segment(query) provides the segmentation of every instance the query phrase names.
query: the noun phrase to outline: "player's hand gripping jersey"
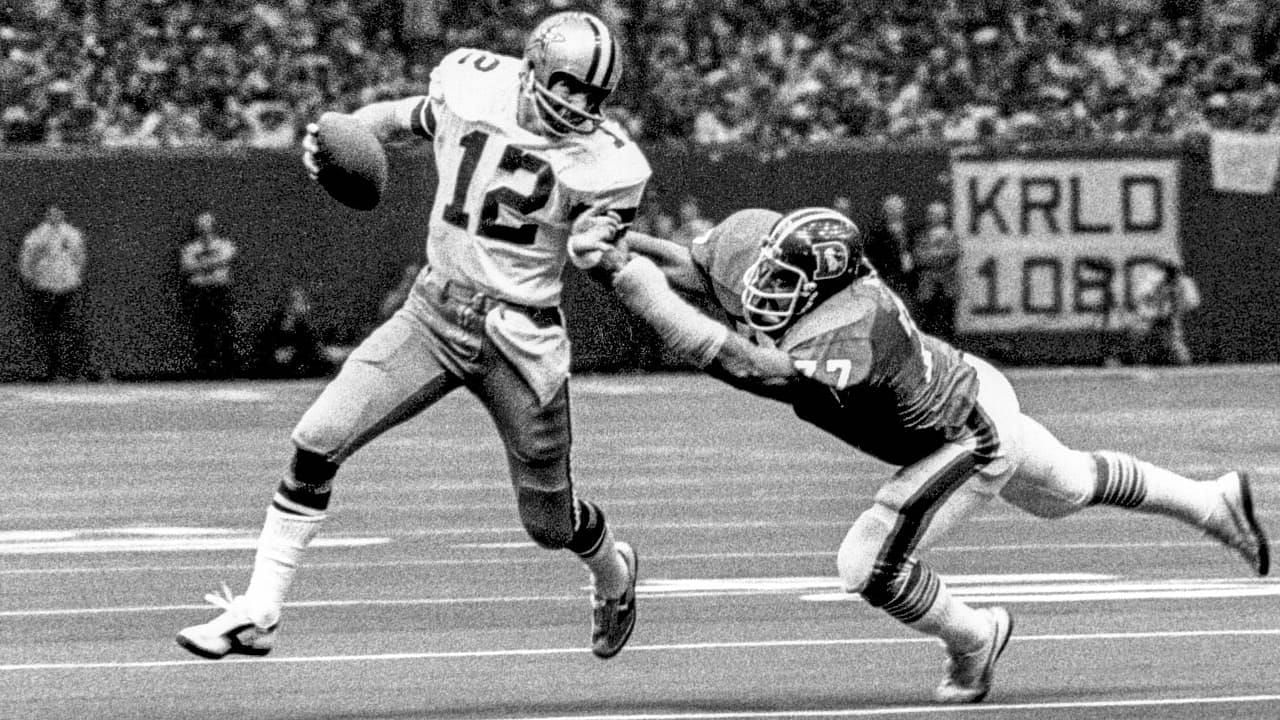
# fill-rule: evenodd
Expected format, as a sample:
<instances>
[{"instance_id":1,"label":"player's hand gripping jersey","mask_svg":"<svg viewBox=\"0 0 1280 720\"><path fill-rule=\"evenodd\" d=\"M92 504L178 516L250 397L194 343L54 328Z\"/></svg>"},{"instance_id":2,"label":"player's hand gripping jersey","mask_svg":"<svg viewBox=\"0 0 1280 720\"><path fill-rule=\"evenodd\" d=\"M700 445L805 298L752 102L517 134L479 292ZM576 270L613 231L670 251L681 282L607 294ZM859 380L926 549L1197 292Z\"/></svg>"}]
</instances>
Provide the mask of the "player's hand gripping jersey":
<instances>
[{"instance_id":1,"label":"player's hand gripping jersey","mask_svg":"<svg viewBox=\"0 0 1280 720\"><path fill-rule=\"evenodd\" d=\"M431 73L429 95L418 104L411 126L416 134L433 139L438 188L430 218L427 261L437 274L478 285L477 289L519 305L550 306L558 304L572 218L602 202L628 224L634 216L651 171L646 159L615 122L605 120L593 134L544 137L522 128L518 121L522 60L479 50L459 49L447 55Z\"/></svg>"},{"instance_id":2,"label":"player's hand gripping jersey","mask_svg":"<svg viewBox=\"0 0 1280 720\"><path fill-rule=\"evenodd\" d=\"M977 389L976 373L955 348L919 331L899 298L872 271L826 299L778 336L753 333L756 344L773 344L790 355L800 376L780 395L773 391L766 394L790 403L797 415L880 460L906 466L929 453L941 442L961 436L975 404ZM744 328L741 300L744 273L759 254L760 241L782 215L768 210L745 210L731 216L692 244L691 257L720 306Z\"/></svg>"}]
</instances>

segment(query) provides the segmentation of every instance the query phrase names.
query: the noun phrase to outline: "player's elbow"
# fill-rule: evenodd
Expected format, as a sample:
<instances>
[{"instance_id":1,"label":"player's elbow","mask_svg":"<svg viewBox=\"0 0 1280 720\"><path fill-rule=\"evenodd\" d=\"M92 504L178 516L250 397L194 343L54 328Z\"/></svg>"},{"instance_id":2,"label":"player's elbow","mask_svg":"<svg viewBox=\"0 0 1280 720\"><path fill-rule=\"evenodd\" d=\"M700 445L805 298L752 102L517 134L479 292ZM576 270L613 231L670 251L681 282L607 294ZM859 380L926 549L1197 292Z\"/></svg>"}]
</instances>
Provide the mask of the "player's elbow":
<instances>
[{"instance_id":1,"label":"player's elbow","mask_svg":"<svg viewBox=\"0 0 1280 720\"><path fill-rule=\"evenodd\" d=\"M739 336L733 335L724 344L717 354L715 362L722 374L739 383L758 386L772 386L785 384L795 373L789 360L780 359L771 353L765 353Z\"/></svg>"}]
</instances>

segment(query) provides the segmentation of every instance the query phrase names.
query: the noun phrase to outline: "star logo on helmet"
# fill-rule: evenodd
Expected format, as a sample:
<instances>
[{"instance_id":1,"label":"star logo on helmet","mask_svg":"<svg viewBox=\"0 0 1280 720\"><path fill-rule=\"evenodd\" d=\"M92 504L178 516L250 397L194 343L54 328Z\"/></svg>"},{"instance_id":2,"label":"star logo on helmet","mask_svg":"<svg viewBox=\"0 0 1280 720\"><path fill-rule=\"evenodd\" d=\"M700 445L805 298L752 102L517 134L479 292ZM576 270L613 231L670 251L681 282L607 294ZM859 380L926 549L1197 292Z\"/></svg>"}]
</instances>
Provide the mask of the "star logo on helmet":
<instances>
[{"instance_id":1,"label":"star logo on helmet","mask_svg":"<svg viewBox=\"0 0 1280 720\"><path fill-rule=\"evenodd\" d=\"M559 24L549 27L538 33L530 37L526 45L525 51L526 55L536 55L541 58L545 57L550 47L554 43L564 43L567 39L563 32L559 31Z\"/></svg>"},{"instance_id":2,"label":"star logo on helmet","mask_svg":"<svg viewBox=\"0 0 1280 720\"><path fill-rule=\"evenodd\" d=\"M844 274L848 270L850 260L847 246L842 241L814 243L812 251L815 259L815 265L813 280L823 280L835 278Z\"/></svg>"}]
</instances>

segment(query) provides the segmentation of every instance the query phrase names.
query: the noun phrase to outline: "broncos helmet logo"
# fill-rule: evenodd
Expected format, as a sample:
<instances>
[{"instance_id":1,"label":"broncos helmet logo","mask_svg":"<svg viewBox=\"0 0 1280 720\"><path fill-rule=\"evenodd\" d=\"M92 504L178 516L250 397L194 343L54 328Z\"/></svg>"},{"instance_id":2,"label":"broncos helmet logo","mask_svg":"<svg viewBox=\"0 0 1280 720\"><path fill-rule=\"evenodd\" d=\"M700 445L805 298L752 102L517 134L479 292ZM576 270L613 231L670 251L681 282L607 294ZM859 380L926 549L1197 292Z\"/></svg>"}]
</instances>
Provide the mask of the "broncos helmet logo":
<instances>
[{"instance_id":1,"label":"broncos helmet logo","mask_svg":"<svg viewBox=\"0 0 1280 720\"><path fill-rule=\"evenodd\" d=\"M820 295L826 296L846 286L856 276L862 253L862 235L854 222L837 211L824 208L802 208L783 216L775 223L766 237L755 261L744 273L741 298L747 323L755 329L765 332L780 332L815 305Z\"/></svg>"}]
</instances>

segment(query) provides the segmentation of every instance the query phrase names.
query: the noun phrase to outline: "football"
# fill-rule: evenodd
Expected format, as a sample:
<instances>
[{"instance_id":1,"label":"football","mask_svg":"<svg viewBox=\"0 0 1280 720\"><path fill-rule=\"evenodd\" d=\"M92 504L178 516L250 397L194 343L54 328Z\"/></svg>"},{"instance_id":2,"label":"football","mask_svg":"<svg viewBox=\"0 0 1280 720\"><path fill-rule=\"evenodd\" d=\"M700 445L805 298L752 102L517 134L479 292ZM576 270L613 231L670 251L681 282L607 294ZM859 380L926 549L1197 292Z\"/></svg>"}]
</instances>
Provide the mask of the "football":
<instances>
[{"instance_id":1,"label":"football","mask_svg":"<svg viewBox=\"0 0 1280 720\"><path fill-rule=\"evenodd\" d=\"M353 209L364 211L373 210L380 203L388 181L388 163L386 153L376 136L353 116L327 111L319 118L317 138L319 149L315 157L320 169L316 180L332 198Z\"/></svg>"}]
</instances>

